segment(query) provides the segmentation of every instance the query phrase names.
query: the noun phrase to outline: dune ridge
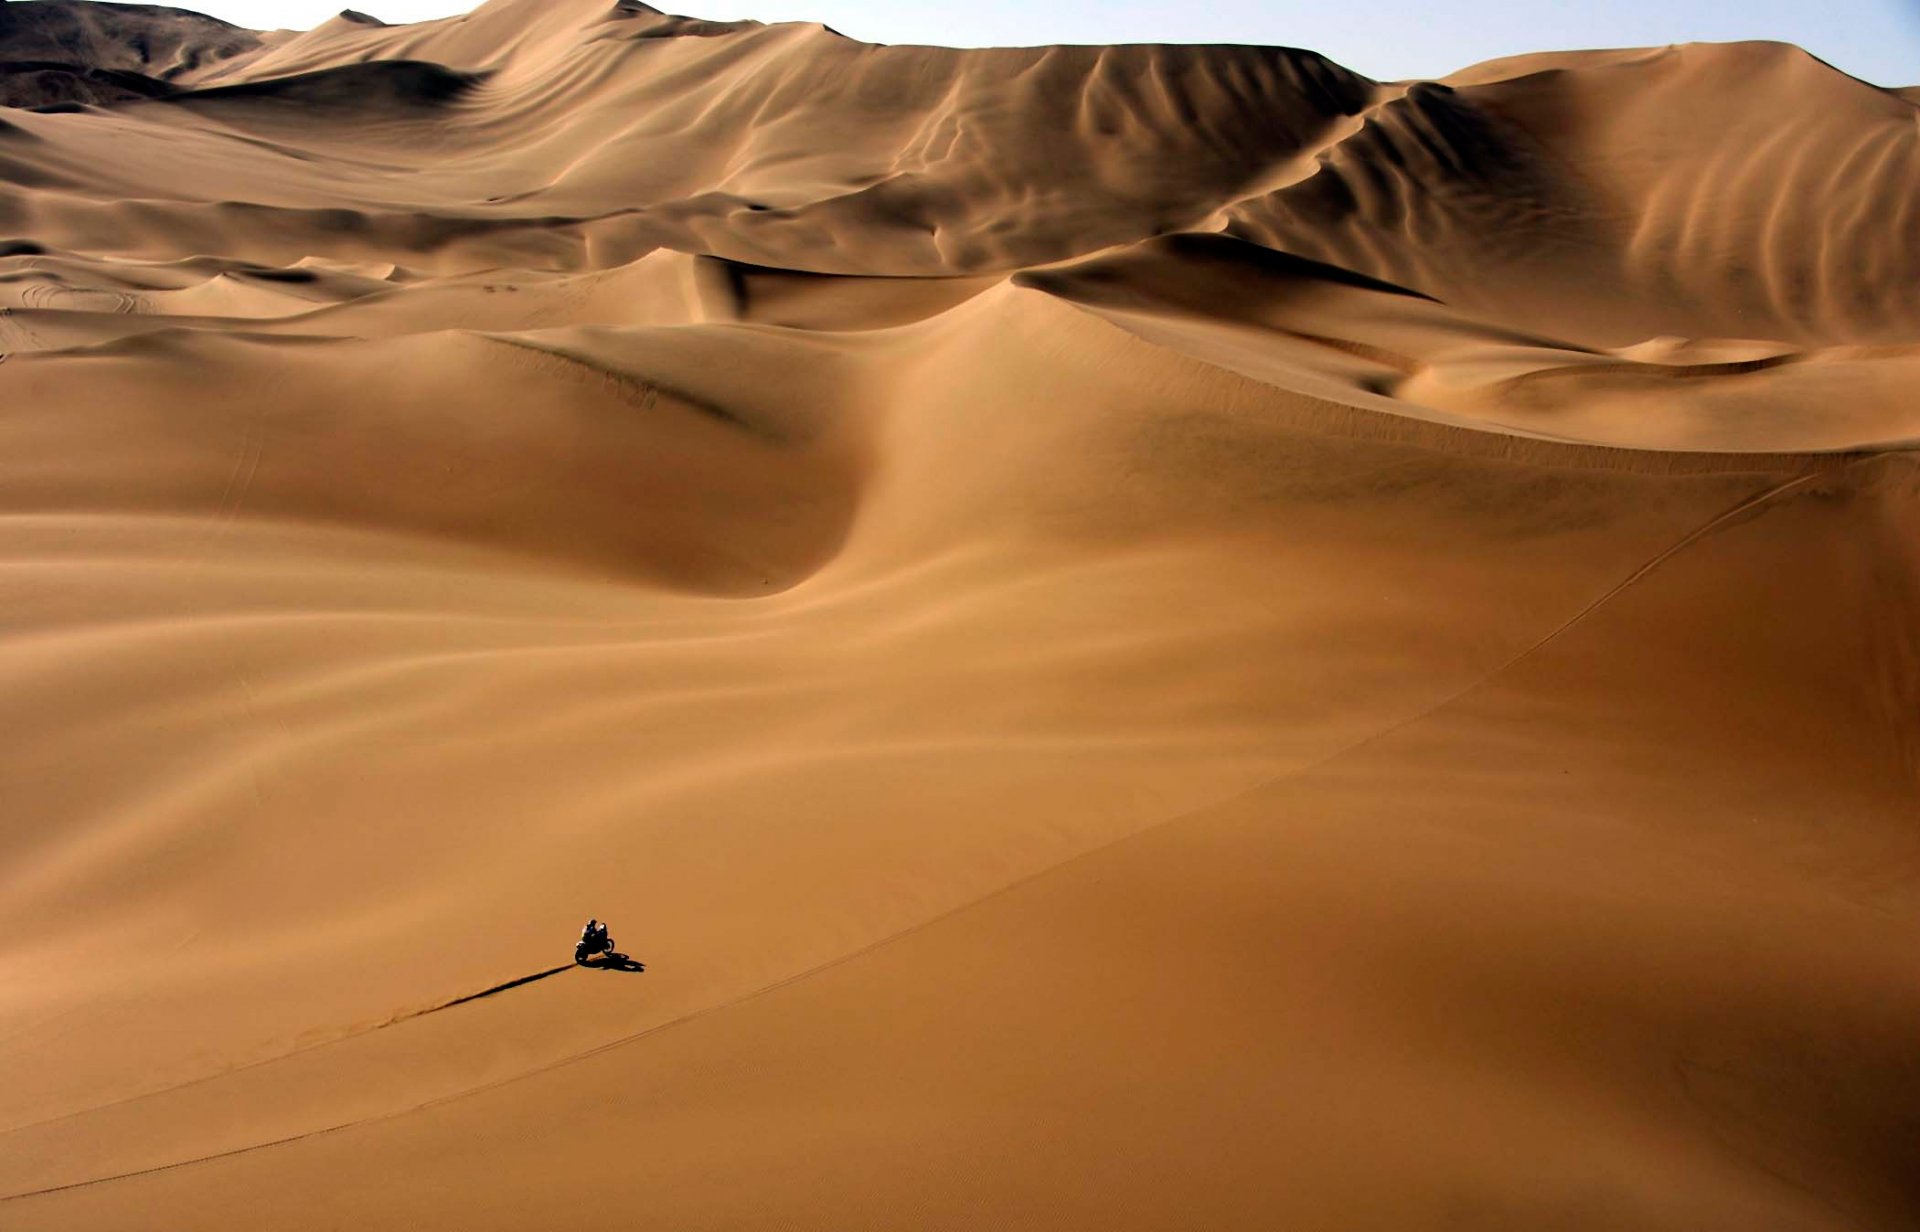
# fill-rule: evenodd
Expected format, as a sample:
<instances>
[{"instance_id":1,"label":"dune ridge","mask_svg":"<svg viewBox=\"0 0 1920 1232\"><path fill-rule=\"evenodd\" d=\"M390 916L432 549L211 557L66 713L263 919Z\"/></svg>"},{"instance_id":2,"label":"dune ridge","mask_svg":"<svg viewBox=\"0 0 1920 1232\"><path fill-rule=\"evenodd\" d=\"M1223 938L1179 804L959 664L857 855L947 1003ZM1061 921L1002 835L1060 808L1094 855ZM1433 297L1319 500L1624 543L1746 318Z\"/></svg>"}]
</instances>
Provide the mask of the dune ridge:
<instances>
[{"instance_id":1,"label":"dune ridge","mask_svg":"<svg viewBox=\"0 0 1920 1232\"><path fill-rule=\"evenodd\" d=\"M1916 104L1777 43L1538 54L1420 82L1374 82L1307 50L1249 47L880 48L820 26L696 21L626 0L491 0L465 16L403 26L350 10L310 31L251 32L158 6L10 0L0 4L0 843L0 1224L10 1228L634 1227L1910 1228L1920 1217L1920 971L1920 262ZM646 972L555 971L585 916L600 916Z\"/></svg>"}]
</instances>

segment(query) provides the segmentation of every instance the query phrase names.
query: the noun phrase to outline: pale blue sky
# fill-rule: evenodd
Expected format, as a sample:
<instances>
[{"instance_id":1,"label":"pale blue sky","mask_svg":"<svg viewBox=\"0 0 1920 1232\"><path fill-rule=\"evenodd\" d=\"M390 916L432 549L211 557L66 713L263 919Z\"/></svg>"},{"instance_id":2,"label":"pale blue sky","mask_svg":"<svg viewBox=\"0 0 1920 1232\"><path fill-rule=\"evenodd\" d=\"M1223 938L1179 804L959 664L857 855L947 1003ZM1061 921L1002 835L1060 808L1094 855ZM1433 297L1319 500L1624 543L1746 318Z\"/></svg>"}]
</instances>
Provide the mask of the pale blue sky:
<instances>
[{"instance_id":1,"label":"pale blue sky","mask_svg":"<svg viewBox=\"0 0 1920 1232\"><path fill-rule=\"evenodd\" d=\"M1920 0L1148 0L680 0L679 4L654 0L656 7L705 17L822 21L851 36L871 41L972 46L1039 43L1236 42L1297 46L1319 51L1356 70L1382 79L1440 75L1480 60L1528 51L1766 38L1797 43L1848 72L1883 85L1920 84ZM256 28L309 27L339 11L343 0L202 0L180 5ZM352 0L352 5L392 23L460 13L474 6L462 0Z\"/></svg>"}]
</instances>

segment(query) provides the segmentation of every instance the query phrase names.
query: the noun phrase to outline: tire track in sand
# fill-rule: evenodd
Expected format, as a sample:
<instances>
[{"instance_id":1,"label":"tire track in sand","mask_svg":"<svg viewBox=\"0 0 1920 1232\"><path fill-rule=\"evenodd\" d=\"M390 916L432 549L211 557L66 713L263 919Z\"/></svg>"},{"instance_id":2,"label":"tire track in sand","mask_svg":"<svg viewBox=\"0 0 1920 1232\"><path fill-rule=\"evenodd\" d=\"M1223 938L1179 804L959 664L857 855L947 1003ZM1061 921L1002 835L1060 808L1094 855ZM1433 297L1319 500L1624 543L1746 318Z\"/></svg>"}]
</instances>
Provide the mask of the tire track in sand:
<instances>
[{"instance_id":1,"label":"tire track in sand","mask_svg":"<svg viewBox=\"0 0 1920 1232\"><path fill-rule=\"evenodd\" d=\"M1203 814L1242 801L1299 776L1310 773L1417 724L1476 693L1563 636L1695 543L1822 477L1849 469L1868 459L1856 459L1839 468L1818 467L1757 492L1705 522L1653 556L1552 629L1473 682L1413 714L1312 761L1254 785L1233 796L1170 817L1047 866L894 933L783 978L629 1034L520 1072L387 1112L364 1116L253 1144L145 1168L1 1196L0 1204L62 1193L197 1166L398 1119L492 1091L578 1063L771 994L902 941L1068 867ZM387 1021L373 1030L500 992L566 968L559 968ZM241 1068L254 1068L285 1057L266 1059Z\"/></svg>"}]
</instances>

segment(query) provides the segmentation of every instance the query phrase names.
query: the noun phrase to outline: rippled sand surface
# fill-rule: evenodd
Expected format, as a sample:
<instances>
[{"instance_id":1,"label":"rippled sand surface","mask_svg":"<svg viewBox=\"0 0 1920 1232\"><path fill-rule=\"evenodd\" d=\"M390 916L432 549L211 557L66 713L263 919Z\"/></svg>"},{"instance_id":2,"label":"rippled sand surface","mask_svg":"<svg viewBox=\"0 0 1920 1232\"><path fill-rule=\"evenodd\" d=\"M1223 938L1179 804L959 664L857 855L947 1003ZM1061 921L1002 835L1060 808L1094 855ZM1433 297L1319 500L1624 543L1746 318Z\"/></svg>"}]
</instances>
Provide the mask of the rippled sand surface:
<instances>
[{"instance_id":1,"label":"rippled sand surface","mask_svg":"<svg viewBox=\"0 0 1920 1232\"><path fill-rule=\"evenodd\" d=\"M309 32L254 34L174 11L44 0L1 7L0 263L0 1221L7 1229L1699 1229L1912 1229L1920 1207L1920 108L1780 44L1554 54L1483 64L1437 82L1376 83L1305 51L1235 46L954 50L864 45L817 25L694 22L623 0L492 0L466 17L399 27L350 13ZM645 974L566 965L586 916L602 917Z\"/></svg>"}]
</instances>

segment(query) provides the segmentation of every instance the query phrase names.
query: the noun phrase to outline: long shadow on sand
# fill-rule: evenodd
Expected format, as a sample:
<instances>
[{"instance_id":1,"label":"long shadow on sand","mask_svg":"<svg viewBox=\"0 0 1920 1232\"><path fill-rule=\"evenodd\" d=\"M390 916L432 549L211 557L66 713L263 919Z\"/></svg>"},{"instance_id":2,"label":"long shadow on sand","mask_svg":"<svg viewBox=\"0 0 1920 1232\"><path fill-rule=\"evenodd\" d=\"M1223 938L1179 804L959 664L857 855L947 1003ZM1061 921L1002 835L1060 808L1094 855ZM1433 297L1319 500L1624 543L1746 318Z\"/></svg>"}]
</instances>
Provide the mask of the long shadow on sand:
<instances>
[{"instance_id":1,"label":"long shadow on sand","mask_svg":"<svg viewBox=\"0 0 1920 1232\"><path fill-rule=\"evenodd\" d=\"M640 973L645 971L644 964L622 953L610 952L582 961L578 965L591 970L614 971L632 973Z\"/></svg>"}]
</instances>

